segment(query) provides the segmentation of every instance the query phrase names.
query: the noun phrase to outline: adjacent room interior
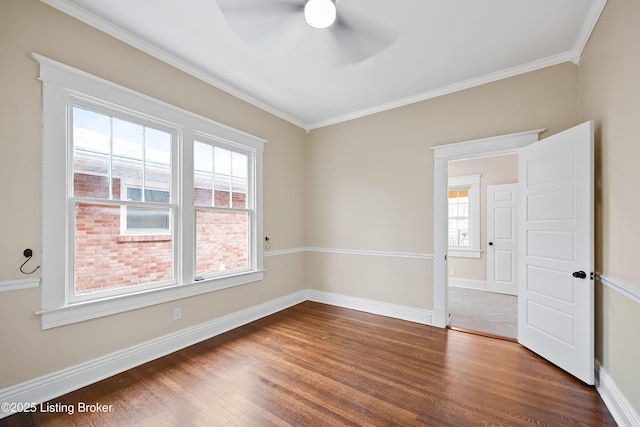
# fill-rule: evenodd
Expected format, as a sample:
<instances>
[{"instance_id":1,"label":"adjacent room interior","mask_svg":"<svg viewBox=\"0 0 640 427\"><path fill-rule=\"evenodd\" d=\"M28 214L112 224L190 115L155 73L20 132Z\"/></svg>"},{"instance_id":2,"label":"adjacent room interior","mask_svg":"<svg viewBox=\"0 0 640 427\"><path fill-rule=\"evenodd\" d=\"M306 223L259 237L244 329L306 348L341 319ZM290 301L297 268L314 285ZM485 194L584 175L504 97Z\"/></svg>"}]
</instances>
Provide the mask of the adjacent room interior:
<instances>
[{"instance_id":1,"label":"adjacent room interior","mask_svg":"<svg viewBox=\"0 0 640 427\"><path fill-rule=\"evenodd\" d=\"M637 133L640 63L640 3L632 0L576 0L564 9L551 0L527 2L520 11L508 0L494 0L470 13L450 2L439 6L456 18L444 27L427 2L412 1L412 20L390 1L369 8L401 32L379 30L373 47L356 30L379 20L360 26L339 16L362 9L358 0L336 0L338 20L327 45L317 31L305 47L306 22L292 23L285 44L282 33L247 24L233 4L249 7L253 1L194 1L191 7L168 3L165 16L147 2L68 0L3 0L0 4L0 124L1 146L0 335L3 344L0 368L0 423L67 422L80 403L111 397L115 411L85 415L113 423L130 419L137 407L143 423L185 420L207 424L312 424L323 416L335 423L465 424L477 420L502 423L535 422L640 426L640 342L635 338L640 320L640 277L633 257L640 206L630 195L637 193ZM483 155L442 159L434 147L461 147L523 133L541 143L587 123L593 133L592 266L576 268L566 288L549 279L553 308L538 306L519 273L522 239L514 243L520 218L536 216L510 204L522 182L517 149L504 149L499 141ZM585 331L592 364L579 368L594 380L587 384L561 369L563 353L539 356L523 347L517 319L523 307L533 316L553 312L540 335L550 342L571 342L573 329ZM296 21L306 2L283 2L287 17L273 16L264 25ZM589 308L590 324L577 324L560 308ZM589 246L577 235L573 246L549 245L549 253ZM519 27L530 30L527 41L504 36ZM446 325L510 339L500 340L448 329ZM556 207L571 207L573 199L558 194ZM556 270L537 268L537 278L552 277ZM438 31L452 30L447 51ZM432 54L418 55L431 45L423 40L435 40ZM39 409L33 414L18 405L27 402ZM571 170L562 161L553 171ZM184 38L171 28L182 24ZM38 405L53 404L49 415Z\"/></svg>"},{"instance_id":2,"label":"adjacent room interior","mask_svg":"<svg viewBox=\"0 0 640 427\"><path fill-rule=\"evenodd\" d=\"M518 162L517 153L502 156L484 157L449 162L449 195L448 302L451 327L517 340L517 243L514 239L517 207L515 197L506 199L512 203L500 205L496 214L495 200L505 191L513 191L509 186L517 188L518 172Z\"/></svg>"}]
</instances>

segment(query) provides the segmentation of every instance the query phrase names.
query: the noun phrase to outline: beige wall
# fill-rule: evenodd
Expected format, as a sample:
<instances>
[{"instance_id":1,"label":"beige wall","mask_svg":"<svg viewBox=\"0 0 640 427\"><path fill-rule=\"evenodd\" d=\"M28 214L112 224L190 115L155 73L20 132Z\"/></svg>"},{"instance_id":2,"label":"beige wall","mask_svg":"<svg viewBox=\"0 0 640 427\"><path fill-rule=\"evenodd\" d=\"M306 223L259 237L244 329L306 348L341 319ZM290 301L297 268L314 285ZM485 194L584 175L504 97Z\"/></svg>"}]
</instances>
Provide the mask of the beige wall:
<instances>
[{"instance_id":1,"label":"beige wall","mask_svg":"<svg viewBox=\"0 0 640 427\"><path fill-rule=\"evenodd\" d=\"M23 260L22 252L27 246L34 250L34 265L40 262L41 244L41 84L37 79L39 66L29 55L36 52L145 94L266 139L264 185L265 203L264 232L271 237L272 249L303 247L306 240L306 133L301 129L187 75L36 0L1 0L0 5L0 165L0 218L2 226L0 244L0 281L23 277L15 272ZM0 294L0 337L2 344L0 371L0 388L14 384L52 372L262 303L305 288L305 254L297 254L265 258L265 281L44 331L40 330L40 319L33 314L40 309L40 289L4 292ZM182 306L183 318L177 322L172 321L173 307Z\"/></svg>"},{"instance_id":2,"label":"beige wall","mask_svg":"<svg viewBox=\"0 0 640 427\"><path fill-rule=\"evenodd\" d=\"M308 158L308 246L326 248L426 254L433 254L433 154L430 146L547 127L543 136L553 134L578 123L578 97L577 66L567 63L355 120L312 131L309 137ZM428 259L403 259L375 256L359 257L349 254L308 253L307 283L310 288L383 301L423 309L433 309L433 261Z\"/></svg>"},{"instance_id":3,"label":"beige wall","mask_svg":"<svg viewBox=\"0 0 640 427\"><path fill-rule=\"evenodd\" d=\"M582 120L595 120L596 135L596 271L640 292L640 273L638 269L637 243L640 239L640 229L635 223L640 214L638 161L640 154L638 123L640 116L640 52L637 45L640 38L638 19L640 15L640 2L633 0L610 0L607 4L581 58L579 72ZM640 322L640 305L608 287L597 291L596 356L634 407L636 412L640 414L640 342L638 333Z\"/></svg>"},{"instance_id":4,"label":"beige wall","mask_svg":"<svg viewBox=\"0 0 640 427\"><path fill-rule=\"evenodd\" d=\"M449 279L468 279L486 282L487 278L487 259L486 255L487 245L487 186L494 185L516 183L518 179L518 156L513 154L501 156L479 158L448 162L449 177L481 174L480 187L480 247L482 251L480 259L468 258L459 258L449 255L447 264L449 269Z\"/></svg>"}]
</instances>

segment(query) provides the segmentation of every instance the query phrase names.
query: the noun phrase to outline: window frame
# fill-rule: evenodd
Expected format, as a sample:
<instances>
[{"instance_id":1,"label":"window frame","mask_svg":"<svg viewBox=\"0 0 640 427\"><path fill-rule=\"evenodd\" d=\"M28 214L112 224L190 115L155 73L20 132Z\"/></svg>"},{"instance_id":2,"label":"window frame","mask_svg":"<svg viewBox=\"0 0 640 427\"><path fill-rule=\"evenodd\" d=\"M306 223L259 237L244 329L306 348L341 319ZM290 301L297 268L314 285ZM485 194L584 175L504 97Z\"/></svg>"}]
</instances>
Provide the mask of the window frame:
<instances>
[{"instance_id":1,"label":"window frame","mask_svg":"<svg viewBox=\"0 0 640 427\"><path fill-rule=\"evenodd\" d=\"M480 188L481 174L475 175L468 175L448 178L448 190L458 190L465 189L469 191L469 247L452 246L448 246L448 254L450 257L471 258L480 258L482 252L480 248L481 233L480 228ZM449 199L447 198L447 204Z\"/></svg>"},{"instance_id":2,"label":"window frame","mask_svg":"<svg viewBox=\"0 0 640 427\"><path fill-rule=\"evenodd\" d=\"M255 175L255 153L253 149L221 139L213 135L205 134L201 132L196 132L193 141L210 145L214 149L217 147L230 151L246 155L248 159L247 172L247 187L245 195L245 208L233 208L233 175L229 175L229 207L215 207L215 186L212 186L212 206L197 205L195 197L193 199L194 219L199 209L215 212L247 212L249 224L248 235L249 245L247 254L249 267L243 269L229 270L233 272L241 273L247 270L251 270L253 265L257 262L255 249L251 243L255 238L256 228L254 227L256 212L256 206ZM204 275L195 275L195 280L199 281L203 280L214 279L223 275L223 272L211 272ZM195 178L195 166L191 171L191 176ZM197 269L194 264L194 272L197 273ZM194 252L198 246L194 244Z\"/></svg>"},{"instance_id":3,"label":"window frame","mask_svg":"<svg viewBox=\"0 0 640 427\"><path fill-rule=\"evenodd\" d=\"M37 54L31 55L40 65L39 79L42 83L42 172L43 176L42 223L43 252L42 257L42 307L41 312L42 330L210 292L262 280L264 275L263 264L263 247L259 238L263 233L263 155L265 140L150 97ZM69 183L73 181L73 166L69 142L72 136L69 114L69 100L74 97L97 103L136 116L152 118L154 122L164 122L178 130L175 150L177 187L172 193L176 206L173 222L174 230L175 282L161 287L85 301L73 301L69 286L74 273L69 267L69 254L73 247L71 232ZM252 178L255 201L255 215L253 219L251 243L253 262L251 270L195 281L195 212L193 200L193 142L197 134L209 135L252 150L254 156ZM113 203L124 203L120 199Z\"/></svg>"}]
</instances>

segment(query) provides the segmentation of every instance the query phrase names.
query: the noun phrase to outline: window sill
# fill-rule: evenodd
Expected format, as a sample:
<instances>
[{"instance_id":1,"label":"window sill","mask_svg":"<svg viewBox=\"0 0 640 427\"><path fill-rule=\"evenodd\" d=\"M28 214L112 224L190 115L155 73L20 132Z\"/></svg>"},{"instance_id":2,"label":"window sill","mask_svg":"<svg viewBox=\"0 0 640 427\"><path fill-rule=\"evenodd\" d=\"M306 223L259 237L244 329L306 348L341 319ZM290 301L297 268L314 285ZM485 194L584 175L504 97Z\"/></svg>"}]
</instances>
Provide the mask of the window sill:
<instances>
[{"instance_id":1,"label":"window sill","mask_svg":"<svg viewBox=\"0 0 640 427\"><path fill-rule=\"evenodd\" d=\"M246 272L225 277L200 281L189 284L179 284L136 293L71 304L57 308L45 309L35 314L42 316L42 326L43 330L106 316L184 298L263 280L264 270Z\"/></svg>"},{"instance_id":2,"label":"window sill","mask_svg":"<svg viewBox=\"0 0 640 427\"><path fill-rule=\"evenodd\" d=\"M481 255L482 251L481 250L465 249L451 249L451 247L448 251L448 257L461 258L473 258L477 259L481 258Z\"/></svg>"}]
</instances>

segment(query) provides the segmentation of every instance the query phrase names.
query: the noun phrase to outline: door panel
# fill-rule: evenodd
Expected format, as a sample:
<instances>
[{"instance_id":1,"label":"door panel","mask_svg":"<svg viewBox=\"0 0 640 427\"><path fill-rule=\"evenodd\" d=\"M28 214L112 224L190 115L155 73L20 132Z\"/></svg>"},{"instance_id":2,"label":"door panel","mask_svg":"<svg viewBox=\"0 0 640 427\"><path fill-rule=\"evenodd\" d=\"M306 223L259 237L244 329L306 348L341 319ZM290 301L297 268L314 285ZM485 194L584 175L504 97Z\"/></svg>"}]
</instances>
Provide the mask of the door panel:
<instances>
[{"instance_id":1,"label":"door panel","mask_svg":"<svg viewBox=\"0 0 640 427\"><path fill-rule=\"evenodd\" d=\"M525 256L543 258L551 260L573 261L575 259L574 252L575 241L573 232L569 231L555 230L528 230L526 237L527 245L526 247Z\"/></svg>"},{"instance_id":2,"label":"door panel","mask_svg":"<svg viewBox=\"0 0 640 427\"><path fill-rule=\"evenodd\" d=\"M487 250L487 290L506 294L517 295L517 234L517 198L518 184L504 184L487 186L487 237L488 241Z\"/></svg>"},{"instance_id":3,"label":"door panel","mask_svg":"<svg viewBox=\"0 0 640 427\"><path fill-rule=\"evenodd\" d=\"M574 210L575 206L574 191L556 191L558 192L547 193L529 197L528 202L528 206L527 217L531 220L537 220L560 219L571 220L575 218L575 214Z\"/></svg>"},{"instance_id":4,"label":"door panel","mask_svg":"<svg viewBox=\"0 0 640 427\"><path fill-rule=\"evenodd\" d=\"M562 344L574 345L575 340L574 317L561 310L557 310L549 307L549 305L545 305L529 300L527 303L527 321L528 327L536 329L540 333L557 339Z\"/></svg>"},{"instance_id":5,"label":"door panel","mask_svg":"<svg viewBox=\"0 0 640 427\"><path fill-rule=\"evenodd\" d=\"M519 222L519 330L518 334L520 343L587 383L594 384L594 285L592 277L593 267L593 122L587 122L521 149L519 156L520 217ZM586 271L586 278L573 277L573 272Z\"/></svg>"},{"instance_id":6,"label":"door panel","mask_svg":"<svg viewBox=\"0 0 640 427\"><path fill-rule=\"evenodd\" d=\"M566 274L566 272L545 268L529 266L527 273L527 281L529 291L533 292L568 303L575 303L575 296L574 281L572 277Z\"/></svg>"}]
</instances>

